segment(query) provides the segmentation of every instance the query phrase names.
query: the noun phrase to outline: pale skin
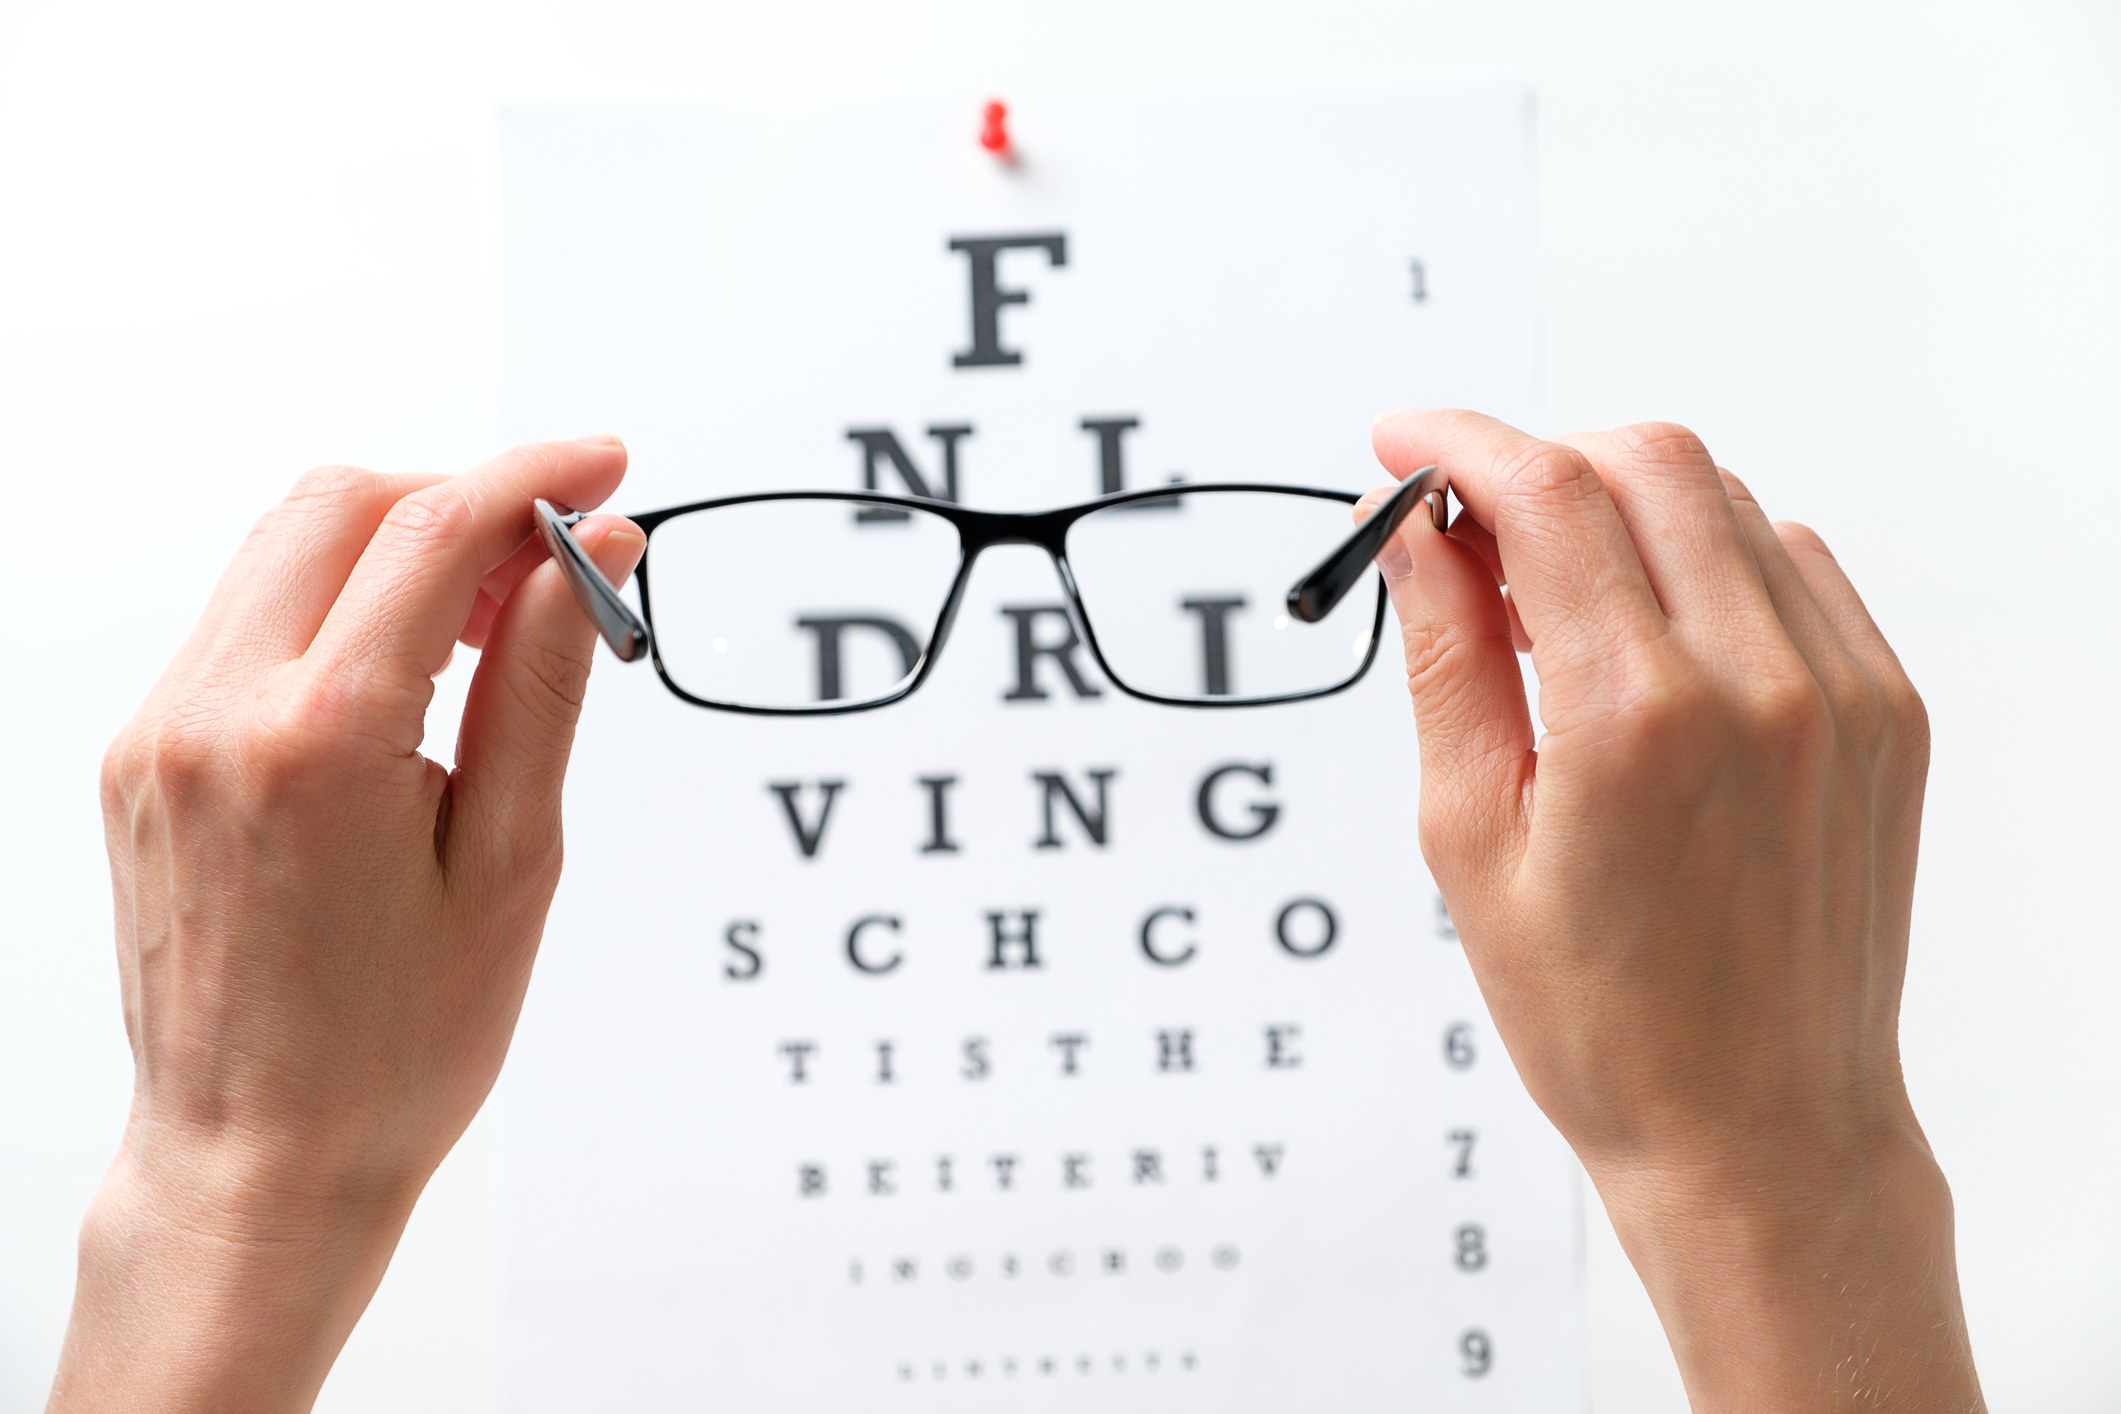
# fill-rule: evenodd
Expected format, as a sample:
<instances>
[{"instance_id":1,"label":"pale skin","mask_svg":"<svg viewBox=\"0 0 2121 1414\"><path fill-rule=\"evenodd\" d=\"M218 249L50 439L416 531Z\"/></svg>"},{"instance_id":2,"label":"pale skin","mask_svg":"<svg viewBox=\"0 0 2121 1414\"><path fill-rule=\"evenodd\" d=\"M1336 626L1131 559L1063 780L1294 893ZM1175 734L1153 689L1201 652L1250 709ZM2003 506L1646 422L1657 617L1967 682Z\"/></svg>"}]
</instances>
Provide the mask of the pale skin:
<instances>
[{"instance_id":1,"label":"pale skin","mask_svg":"<svg viewBox=\"0 0 2121 1414\"><path fill-rule=\"evenodd\" d=\"M1698 1411L1983 1410L1958 1295L1949 1191L1911 1111L1896 1036L1928 743L1922 703L1843 572L1810 530L1774 524L1688 432L1661 423L1545 442L1473 413L1406 411L1379 420L1372 440L1393 477L1441 462L1466 509L1447 534L1414 515L1380 557L1402 628L1421 753L1420 840L1502 1037L1531 1094L1583 1160L1663 1321ZM593 508L619 483L626 453L613 439L525 446L458 478L315 472L251 534L179 657L108 754L103 789L135 1099L119 1154L84 1221L75 1307L50 1406L53 1411L306 1410L378 1283L420 1191L490 1091L509 1044L560 867L560 792L594 635L531 533L530 499ZM433 678L458 640L483 649L450 772L418 752ZM615 583L645 544L628 521L596 515L576 532ZM1538 672L1542 737L1527 712L1518 653Z\"/></svg>"}]
</instances>

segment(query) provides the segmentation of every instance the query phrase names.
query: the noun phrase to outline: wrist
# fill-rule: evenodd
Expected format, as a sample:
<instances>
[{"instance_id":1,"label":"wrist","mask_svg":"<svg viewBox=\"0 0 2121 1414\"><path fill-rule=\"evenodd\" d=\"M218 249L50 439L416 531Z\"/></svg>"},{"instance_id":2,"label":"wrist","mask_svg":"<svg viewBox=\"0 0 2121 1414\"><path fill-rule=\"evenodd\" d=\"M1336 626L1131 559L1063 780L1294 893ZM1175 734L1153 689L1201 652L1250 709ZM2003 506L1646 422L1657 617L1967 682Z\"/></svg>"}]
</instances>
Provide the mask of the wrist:
<instances>
[{"instance_id":1,"label":"wrist","mask_svg":"<svg viewBox=\"0 0 2121 1414\"><path fill-rule=\"evenodd\" d=\"M135 1127L92 1202L82 1227L75 1301L50 1410L307 1410L386 1267L420 1185L323 1179L237 1139L143 1144Z\"/></svg>"},{"instance_id":2,"label":"wrist","mask_svg":"<svg viewBox=\"0 0 2121 1414\"><path fill-rule=\"evenodd\" d=\"M1980 1410L1980 1402L1957 1284L1951 1200L1942 1172L1911 1118L1853 1147L1807 1146L1793 1140L1770 1156L1711 1155L1598 1165L1593 1179L1668 1333L1694 1408L1701 1411Z\"/></svg>"}]
</instances>

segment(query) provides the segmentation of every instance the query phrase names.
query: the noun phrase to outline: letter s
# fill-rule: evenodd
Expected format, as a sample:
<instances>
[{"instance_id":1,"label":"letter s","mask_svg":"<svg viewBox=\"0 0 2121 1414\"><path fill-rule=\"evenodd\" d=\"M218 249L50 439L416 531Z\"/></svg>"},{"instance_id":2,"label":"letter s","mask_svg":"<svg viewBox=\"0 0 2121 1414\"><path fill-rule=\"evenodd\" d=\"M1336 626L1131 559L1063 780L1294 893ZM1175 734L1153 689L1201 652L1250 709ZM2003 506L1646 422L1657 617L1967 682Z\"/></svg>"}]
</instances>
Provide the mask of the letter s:
<instances>
[{"instance_id":1,"label":"letter s","mask_svg":"<svg viewBox=\"0 0 2121 1414\"><path fill-rule=\"evenodd\" d=\"M748 981L757 978L763 970L763 958L754 945L760 930L759 923L751 920L739 920L729 923L724 935L725 944L737 957L725 962L725 978L734 981Z\"/></svg>"}]
</instances>

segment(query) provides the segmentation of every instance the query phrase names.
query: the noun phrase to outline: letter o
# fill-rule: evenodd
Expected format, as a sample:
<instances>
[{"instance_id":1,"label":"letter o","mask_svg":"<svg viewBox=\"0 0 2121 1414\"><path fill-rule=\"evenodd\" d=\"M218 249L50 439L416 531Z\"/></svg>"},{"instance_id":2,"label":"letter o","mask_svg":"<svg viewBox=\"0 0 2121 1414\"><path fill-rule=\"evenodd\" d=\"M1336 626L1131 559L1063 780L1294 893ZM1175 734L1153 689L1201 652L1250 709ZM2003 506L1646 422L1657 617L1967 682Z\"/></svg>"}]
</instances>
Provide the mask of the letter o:
<instances>
[{"instance_id":1,"label":"letter o","mask_svg":"<svg viewBox=\"0 0 2121 1414\"><path fill-rule=\"evenodd\" d=\"M1324 901L1314 898L1298 898L1283 907L1276 919L1275 933L1280 946L1293 956L1300 958L1315 958L1327 952L1335 943L1337 936L1337 919L1330 907ZM1323 924L1323 932L1316 942L1308 946L1299 945L1291 936L1291 922L1300 910L1308 910L1316 913Z\"/></svg>"},{"instance_id":2,"label":"letter o","mask_svg":"<svg viewBox=\"0 0 2121 1414\"><path fill-rule=\"evenodd\" d=\"M864 931L873 925L884 927L897 934L901 928L901 921L896 916L870 915L857 920L851 927L847 935L845 947L848 960L858 971L871 975L882 975L893 971L903 960L901 953L894 952L888 960L877 963L865 960L861 951L861 939Z\"/></svg>"}]
</instances>

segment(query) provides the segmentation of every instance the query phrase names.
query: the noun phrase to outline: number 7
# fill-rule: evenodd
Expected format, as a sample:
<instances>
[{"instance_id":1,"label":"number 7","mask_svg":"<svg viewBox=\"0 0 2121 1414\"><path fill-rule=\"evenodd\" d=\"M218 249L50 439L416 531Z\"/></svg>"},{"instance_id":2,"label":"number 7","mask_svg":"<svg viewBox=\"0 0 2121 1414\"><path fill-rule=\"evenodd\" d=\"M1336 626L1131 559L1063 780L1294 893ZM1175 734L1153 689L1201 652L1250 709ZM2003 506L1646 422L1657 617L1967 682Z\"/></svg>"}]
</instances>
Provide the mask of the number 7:
<instances>
[{"instance_id":1,"label":"number 7","mask_svg":"<svg viewBox=\"0 0 2121 1414\"><path fill-rule=\"evenodd\" d=\"M1459 1178L1472 1177L1471 1157L1477 1136L1475 1131L1468 1129L1462 1129L1449 1132L1448 1142L1457 1146L1458 1151L1452 1176Z\"/></svg>"}]
</instances>

